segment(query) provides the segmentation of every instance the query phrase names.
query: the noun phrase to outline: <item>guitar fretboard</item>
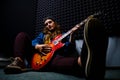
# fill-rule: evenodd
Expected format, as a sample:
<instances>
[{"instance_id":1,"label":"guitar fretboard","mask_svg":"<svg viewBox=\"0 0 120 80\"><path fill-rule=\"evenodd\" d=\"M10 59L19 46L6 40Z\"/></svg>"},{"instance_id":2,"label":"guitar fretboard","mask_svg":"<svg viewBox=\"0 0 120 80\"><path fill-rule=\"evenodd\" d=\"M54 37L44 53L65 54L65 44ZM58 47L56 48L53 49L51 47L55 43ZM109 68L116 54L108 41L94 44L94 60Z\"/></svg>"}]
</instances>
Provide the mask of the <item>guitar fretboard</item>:
<instances>
[{"instance_id":1,"label":"guitar fretboard","mask_svg":"<svg viewBox=\"0 0 120 80\"><path fill-rule=\"evenodd\" d=\"M89 16L85 19L79 23L71 29L64 34L59 38L57 39L58 43L60 41L71 33L78 29L79 28L84 24L86 23L88 19L93 18L93 17L98 15L102 13L100 12L96 13L94 13L94 14Z\"/></svg>"},{"instance_id":2,"label":"guitar fretboard","mask_svg":"<svg viewBox=\"0 0 120 80\"><path fill-rule=\"evenodd\" d=\"M78 24L74 27L68 31L59 38L58 37L58 41L60 41L71 33L73 32L82 26L87 20L86 18L85 20Z\"/></svg>"}]
</instances>

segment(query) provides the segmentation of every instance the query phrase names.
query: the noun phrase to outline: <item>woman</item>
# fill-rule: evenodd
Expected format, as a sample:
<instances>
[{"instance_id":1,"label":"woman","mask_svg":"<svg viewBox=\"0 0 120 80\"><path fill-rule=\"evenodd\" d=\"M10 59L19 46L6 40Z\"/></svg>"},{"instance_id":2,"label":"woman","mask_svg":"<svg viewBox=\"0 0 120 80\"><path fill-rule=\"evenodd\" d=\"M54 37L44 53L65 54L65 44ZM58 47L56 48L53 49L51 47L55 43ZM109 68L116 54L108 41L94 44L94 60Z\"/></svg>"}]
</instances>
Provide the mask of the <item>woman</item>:
<instances>
[{"instance_id":1,"label":"woman","mask_svg":"<svg viewBox=\"0 0 120 80\"><path fill-rule=\"evenodd\" d=\"M42 71L46 70L49 71L55 71L65 73L75 74L79 75L82 74L86 76L91 78L95 78L97 76L102 79L104 76L105 69L104 71L105 64L105 60L107 44L107 38L105 34L104 28L97 19L91 18L93 19L88 20L85 25L84 28L84 41L81 53L81 55L73 56L68 56L68 55L70 51L71 50L75 51L74 50L75 45L73 41L72 43L71 36L68 36L60 42L64 43L64 46L54 52L54 54L48 63L43 67L39 70ZM31 64L33 57L34 54L32 53L39 52L39 54L45 55L49 53L52 49L53 47L49 45L54 38L61 34L65 34L62 32L61 33L60 27L53 17L45 17L43 21L45 26L42 33L41 31L38 36L33 40L32 39L32 44L31 46L31 41L29 37L26 33L22 32L18 34L15 40L14 50L15 56L15 57L12 63L6 66L4 70L7 73L20 72L26 70L27 66L31 68ZM99 69L99 67L100 66L104 69ZM38 65L38 63L34 64L37 65ZM101 61L101 57L103 58ZM101 72L101 76L100 74Z\"/></svg>"}]
</instances>

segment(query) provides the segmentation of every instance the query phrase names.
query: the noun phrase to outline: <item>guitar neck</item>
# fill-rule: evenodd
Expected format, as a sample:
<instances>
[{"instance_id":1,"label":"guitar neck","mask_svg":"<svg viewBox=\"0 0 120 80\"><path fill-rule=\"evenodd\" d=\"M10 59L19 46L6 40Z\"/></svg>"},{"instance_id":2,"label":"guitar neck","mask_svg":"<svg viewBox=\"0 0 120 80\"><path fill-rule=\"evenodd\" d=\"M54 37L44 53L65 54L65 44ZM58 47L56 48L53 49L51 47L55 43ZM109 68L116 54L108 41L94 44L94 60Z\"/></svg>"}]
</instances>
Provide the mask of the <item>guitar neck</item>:
<instances>
[{"instance_id":1,"label":"guitar neck","mask_svg":"<svg viewBox=\"0 0 120 80\"><path fill-rule=\"evenodd\" d=\"M100 12L96 13L94 13L94 14L89 16L85 19L79 23L71 29L64 34L59 38L58 37L58 41L60 41L71 33L75 31L79 28L85 23L86 23L88 19L93 18L93 17L98 15L102 13Z\"/></svg>"},{"instance_id":2,"label":"guitar neck","mask_svg":"<svg viewBox=\"0 0 120 80\"><path fill-rule=\"evenodd\" d=\"M60 41L67 36L78 29L79 28L88 20L86 19L84 20L80 23L75 26L64 34L57 40Z\"/></svg>"}]
</instances>

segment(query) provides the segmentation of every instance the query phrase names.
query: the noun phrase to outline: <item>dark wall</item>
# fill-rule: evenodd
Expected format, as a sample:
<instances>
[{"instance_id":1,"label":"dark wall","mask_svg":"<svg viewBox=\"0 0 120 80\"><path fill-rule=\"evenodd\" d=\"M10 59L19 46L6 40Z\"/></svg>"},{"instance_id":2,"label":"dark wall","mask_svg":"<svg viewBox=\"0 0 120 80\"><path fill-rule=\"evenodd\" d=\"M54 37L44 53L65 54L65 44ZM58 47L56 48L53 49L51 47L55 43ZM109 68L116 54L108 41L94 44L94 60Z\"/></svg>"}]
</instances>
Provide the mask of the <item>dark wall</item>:
<instances>
[{"instance_id":1,"label":"dark wall","mask_svg":"<svg viewBox=\"0 0 120 80\"><path fill-rule=\"evenodd\" d=\"M1 18L0 27L1 27L0 32L0 56L7 56L5 57L13 56L13 46L14 40L17 34L22 31L26 32L30 35L32 36L33 35L34 23L34 15L32 14L35 14L33 9L35 9L31 7L35 4L31 1L33 0L1 0L0 3L1 4L0 7L1 12L0 17L1 17L0 20Z\"/></svg>"},{"instance_id":2,"label":"dark wall","mask_svg":"<svg viewBox=\"0 0 120 80\"><path fill-rule=\"evenodd\" d=\"M66 31L68 30L76 24L80 22L84 19L90 15L100 11L101 13L98 17L105 26L106 32L107 32L109 36L120 36L120 32L118 28L119 28L120 24L120 10L119 6L120 2L119 0L93 0L95 1L89 0L38 0L37 16L36 33L40 31L38 30L41 30L42 25L41 21L43 20L41 19L48 15L55 15L53 16L57 19L64 29Z\"/></svg>"}]
</instances>

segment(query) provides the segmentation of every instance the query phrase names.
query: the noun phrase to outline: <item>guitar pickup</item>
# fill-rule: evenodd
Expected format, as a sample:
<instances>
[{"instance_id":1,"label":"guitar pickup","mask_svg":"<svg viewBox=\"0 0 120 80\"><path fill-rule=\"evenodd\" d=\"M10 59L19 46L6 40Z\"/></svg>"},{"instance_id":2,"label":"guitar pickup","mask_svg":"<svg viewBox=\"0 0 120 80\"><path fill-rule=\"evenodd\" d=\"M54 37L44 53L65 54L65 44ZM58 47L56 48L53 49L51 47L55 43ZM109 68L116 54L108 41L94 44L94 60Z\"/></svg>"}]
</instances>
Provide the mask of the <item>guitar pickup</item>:
<instances>
[{"instance_id":1,"label":"guitar pickup","mask_svg":"<svg viewBox=\"0 0 120 80\"><path fill-rule=\"evenodd\" d=\"M59 43L58 40L56 40L52 42L54 43L52 44L57 45Z\"/></svg>"}]
</instances>

